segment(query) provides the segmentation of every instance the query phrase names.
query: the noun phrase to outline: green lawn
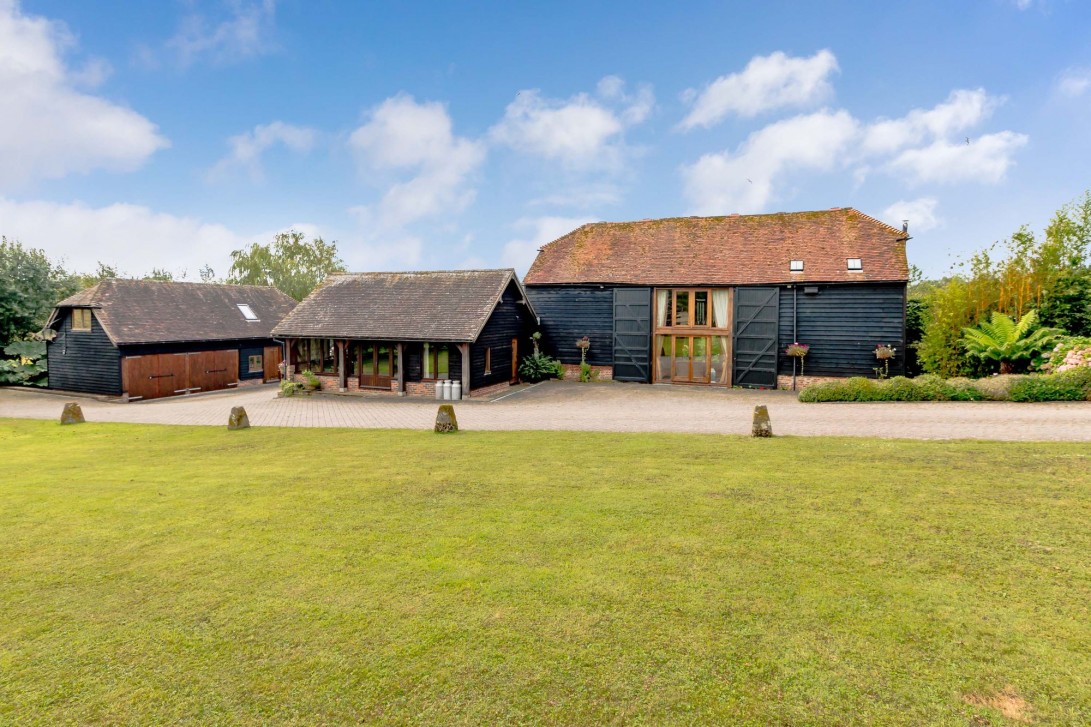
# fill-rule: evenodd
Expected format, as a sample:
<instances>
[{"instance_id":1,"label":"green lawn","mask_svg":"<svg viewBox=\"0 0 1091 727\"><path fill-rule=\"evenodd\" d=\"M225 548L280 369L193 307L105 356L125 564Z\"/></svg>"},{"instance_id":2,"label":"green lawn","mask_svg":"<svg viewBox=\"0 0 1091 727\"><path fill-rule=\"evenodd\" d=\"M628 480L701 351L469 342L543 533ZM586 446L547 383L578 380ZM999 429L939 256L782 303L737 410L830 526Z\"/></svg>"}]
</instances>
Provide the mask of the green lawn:
<instances>
[{"instance_id":1,"label":"green lawn","mask_svg":"<svg viewBox=\"0 0 1091 727\"><path fill-rule=\"evenodd\" d=\"M0 723L506 723L1005 724L1011 717L1041 723L1091 723L1091 449L1085 444L1030 444L560 433L431 433L398 431L193 428L0 420Z\"/></svg>"}]
</instances>

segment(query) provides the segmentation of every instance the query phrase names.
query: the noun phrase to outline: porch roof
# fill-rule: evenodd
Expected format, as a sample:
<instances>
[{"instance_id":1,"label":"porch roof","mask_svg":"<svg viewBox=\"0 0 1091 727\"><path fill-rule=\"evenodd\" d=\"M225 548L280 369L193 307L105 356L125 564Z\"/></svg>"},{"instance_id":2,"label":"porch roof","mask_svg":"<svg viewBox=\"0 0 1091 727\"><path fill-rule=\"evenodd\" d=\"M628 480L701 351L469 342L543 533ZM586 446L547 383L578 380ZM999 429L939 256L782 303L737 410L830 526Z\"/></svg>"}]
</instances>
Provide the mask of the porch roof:
<instances>
[{"instance_id":1,"label":"porch roof","mask_svg":"<svg viewBox=\"0 0 1091 727\"><path fill-rule=\"evenodd\" d=\"M344 273L331 275L287 316L272 332L277 337L304 337L399 341L420 341L462 343L475 341L508 286L514 283L524 304L531 307L513 269L420 272Z\"/></svg>"}]
</instances>

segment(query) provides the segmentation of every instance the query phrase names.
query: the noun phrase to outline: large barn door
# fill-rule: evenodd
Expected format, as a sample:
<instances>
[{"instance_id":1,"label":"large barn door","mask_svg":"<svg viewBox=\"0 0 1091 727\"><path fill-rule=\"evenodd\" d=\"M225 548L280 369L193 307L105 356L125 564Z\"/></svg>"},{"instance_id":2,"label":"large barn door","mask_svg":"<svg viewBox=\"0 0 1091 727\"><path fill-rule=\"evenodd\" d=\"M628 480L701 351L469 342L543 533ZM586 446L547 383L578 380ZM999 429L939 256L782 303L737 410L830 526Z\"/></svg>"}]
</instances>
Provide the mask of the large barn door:
<instances>
[{"instance_id":1,"label":"large barn door","mask_svg":"<svg viewBox=\"0 0 1091 727\"><path fill-rule=\"evenodd\" d=\"M615 288L613 306L614 329L613 334L613 380L624 381L650 382L651 288Z\"/></svg>"},{"instance_id":2,"label":"large barn door","mask_svg":"<svg viewBox=\"0 0 1091 727\"><path fill-rule=\"evenodd\" d=\"M734 363L734 385L753 388L776 388L777 382L779 287L737 287L735 291Z\"/></svg>"}]
</instances>

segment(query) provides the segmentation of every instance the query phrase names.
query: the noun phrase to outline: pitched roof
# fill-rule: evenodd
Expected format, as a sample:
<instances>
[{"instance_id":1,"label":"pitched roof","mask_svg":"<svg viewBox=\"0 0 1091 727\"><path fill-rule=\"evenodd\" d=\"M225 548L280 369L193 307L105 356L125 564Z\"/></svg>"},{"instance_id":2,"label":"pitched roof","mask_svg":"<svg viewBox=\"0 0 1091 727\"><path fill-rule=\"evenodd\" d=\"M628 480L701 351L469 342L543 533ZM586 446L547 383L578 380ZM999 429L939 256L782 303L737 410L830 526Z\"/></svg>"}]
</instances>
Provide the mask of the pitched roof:
<instances>
[{"instance_id":1,"label":"pitched roof","mask_svg":"<svg viewBox=\"0 0 1091 727\"><path fill-rule=\"evenodd\" d=\"M472 342L477 338L509 284L513 282L523 292L513 269L375 273L344 273L331 275L274 329L277 337L328 337L399 341Z\"/></svg>"},{"instance_id":2,"label":"pitched roof","mask_svg":"<svg viewBox=\"0 0 1091 727\"><path fill-rule=\"evenodd\" d=\"M696 284L731 285L815 282L908 281L909 273L903 232L851 208L837 208L823 211L713 217L685 217L631 222L587 224L543 247L525 277L526 284L615 283L645 285L677 285ZM847 271L848 258L861 258L863 269L859 272ZM792 274L789 269L791 260L804 260L804 272Z\"/></svg>"},{"instance_id":3,"label":"pitched roof","mask_svg":"<svg viewBox=\"0 0 1091 727\"><path fill-rule=\"evenodd\" d=\"M297 304L291 297L272 287L264 286L115 279L105 280L56 304L48 325L52 325L62 310L73 307L93 307L98 321L115 345L169 342L269 338L273 327ZM240 304L248 305L259 320L248 322L239 308Z\"/></svg>"}]
</instances>

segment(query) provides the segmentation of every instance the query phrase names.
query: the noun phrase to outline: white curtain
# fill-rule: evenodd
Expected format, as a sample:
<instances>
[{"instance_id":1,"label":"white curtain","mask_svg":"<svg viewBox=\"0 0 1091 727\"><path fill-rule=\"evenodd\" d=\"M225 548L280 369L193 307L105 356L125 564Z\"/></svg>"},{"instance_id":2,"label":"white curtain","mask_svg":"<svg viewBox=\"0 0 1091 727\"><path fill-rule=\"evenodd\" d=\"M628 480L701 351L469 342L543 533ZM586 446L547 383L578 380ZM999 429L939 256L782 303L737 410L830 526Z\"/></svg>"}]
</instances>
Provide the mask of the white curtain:
<instances>
[{"instance_id":1,"label":"white curtain","mask_svg":"<svg viewBox=\"0 0 1091 727\"><path fill-rule=\"evenodd\" d=\"M720 328L724 328L728 327L728 289L712 290L713 323L713 327Z\"/></svg>"},{"instance_id":2,"label":"white curtain","mask_svg":"<svg viewBox=\"0 0 1091 727\"><path fill-rule=\"evenodd\" d=\"M427 342L423 344L423 379L431 379L430 365L431 361L429 344Z\"/></svg>"},{"instance_id":3,"label":"white curtain","mask_svg":"<svg viewBox=\"0 0 1091 727\"><path fill-rule=\"evenodd\" d=\"M717 383L726 385L730 383L729 379L730 367L730 361L728 357L728 352L729 338L722 335L719 339L719 348L721 352L721 357L720 366L717 367Z\"/></svg>"},{"instance_id":4,"label":"white curtain","mask_svg":"<svg viewBox=\"0 0 1091 727\"><path fill-rule=\"evenodd\" d=\"M656 297L657 303L656 308L657 326L661 327L665 326L669 303L670 290L656 290Z\"/></svg>"}]
</instances>

